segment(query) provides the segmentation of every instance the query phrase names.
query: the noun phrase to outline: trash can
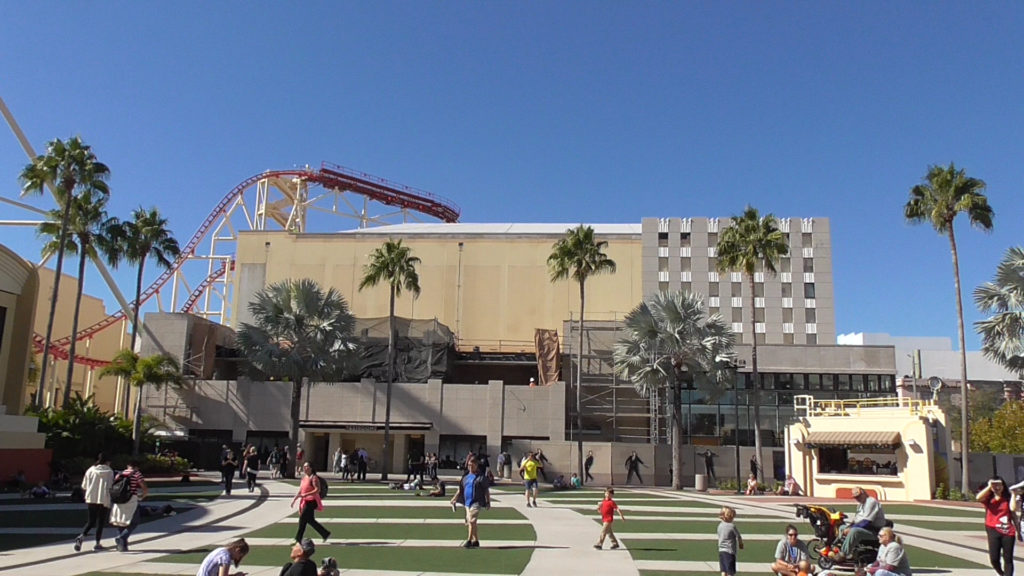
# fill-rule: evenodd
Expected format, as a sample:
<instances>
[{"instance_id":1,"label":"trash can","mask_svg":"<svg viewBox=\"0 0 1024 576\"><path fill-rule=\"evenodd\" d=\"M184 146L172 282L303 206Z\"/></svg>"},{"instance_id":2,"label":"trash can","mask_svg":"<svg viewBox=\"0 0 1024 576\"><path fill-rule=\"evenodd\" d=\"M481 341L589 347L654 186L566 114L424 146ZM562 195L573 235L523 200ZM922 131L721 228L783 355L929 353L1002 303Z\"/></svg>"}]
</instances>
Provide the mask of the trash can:
<instances>
[{"instance_id":1,"label":"trash can","mask_svg":"<svg viewBox=\"0 0 1024 576\"><path fill-rule=\"evenodd\" d=\"M695 490L701 492L706 492L708 488L707 485L707 476L704 474L695 474Z\"/></svg>"}]
</instances>

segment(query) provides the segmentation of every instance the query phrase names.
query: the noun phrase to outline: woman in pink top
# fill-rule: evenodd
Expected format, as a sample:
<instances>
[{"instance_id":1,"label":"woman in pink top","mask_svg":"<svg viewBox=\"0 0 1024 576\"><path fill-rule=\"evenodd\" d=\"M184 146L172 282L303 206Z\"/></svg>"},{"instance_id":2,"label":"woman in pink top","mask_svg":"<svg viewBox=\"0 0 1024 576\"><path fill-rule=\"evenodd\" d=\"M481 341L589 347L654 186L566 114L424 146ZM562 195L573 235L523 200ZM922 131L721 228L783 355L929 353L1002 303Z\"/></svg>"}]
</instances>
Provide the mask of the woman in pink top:
<instances>
[{"instance_id":1,"label":"woman in pink top","mask_svg":"<svg viewBox=\"0 0 1024 576\"><path fill-rule=\"evenodd\" d=\"M310 464L307 462L302 465L304 475L301 481L299 490L293 499L292 506L300 500L300 517L295 541L301 543L307 524L319 533L326 543L331 533L315 519L315 512L323 509L322 501L320 493L320 480Z\"/></svg>"},{"instance_id":2,"label":"woman in pink top","mask_svg":"<svg viewBox=\"0 0 1024 576\"><path fill-rule=\"evenodd\" d=\"M1014 576L1014 547L1016 531L1016 520L1014 516L1007 488L1004 481L1001 477L996 476L989 480L986 487L977 495L976 499L984 504L986 509L985 523L991 566L1001 576Z\"/></svg>"}]
</instances>

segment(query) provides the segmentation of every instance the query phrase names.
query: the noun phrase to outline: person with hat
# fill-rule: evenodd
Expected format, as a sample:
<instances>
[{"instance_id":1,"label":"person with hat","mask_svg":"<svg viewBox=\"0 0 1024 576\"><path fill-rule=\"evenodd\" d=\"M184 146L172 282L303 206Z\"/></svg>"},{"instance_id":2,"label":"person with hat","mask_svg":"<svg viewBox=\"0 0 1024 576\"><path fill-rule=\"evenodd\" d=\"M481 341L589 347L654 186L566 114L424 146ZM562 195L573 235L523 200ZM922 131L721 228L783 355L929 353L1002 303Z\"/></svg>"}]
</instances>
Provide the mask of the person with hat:
<instances>
[{"instance_id":1,"label":"person with hat","mask_svg":"<svg viewBox=\"0 0 1024 576\"><path fill-rule=\"evenodd\" d=\"M317 576L317 568L315 562L311 560L315 552L315 545L311 539L306 538L301 541L294 544L290 552L290 557L292 561L284 566L279 576Z\"/></svg>"},{"instance_id":2,"label":"person with hat","mask_svg":"<svg viewBox=\"0 0 1024 576\"><path fill-rule=\"evenodd\" d=\"M834 556L837 561L841 562L852 557L853 552L862 540L874 538L882 528L886 526L885 514L878 500L859 487L855 487L852 491L852 496L858 503L855 513L848 527L843 530L844 538L840 553Z\"/></svg>"}]
</instances>

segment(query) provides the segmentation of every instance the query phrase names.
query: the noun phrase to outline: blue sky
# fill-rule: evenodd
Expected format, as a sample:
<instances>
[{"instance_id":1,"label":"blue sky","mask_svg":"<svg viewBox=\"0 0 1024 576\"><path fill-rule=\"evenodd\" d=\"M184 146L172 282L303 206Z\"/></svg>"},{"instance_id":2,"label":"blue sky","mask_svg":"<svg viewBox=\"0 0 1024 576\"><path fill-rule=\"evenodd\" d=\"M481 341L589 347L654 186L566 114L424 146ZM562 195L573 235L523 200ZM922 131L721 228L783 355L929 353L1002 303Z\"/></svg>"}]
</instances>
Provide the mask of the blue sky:
<instances>
[{"instance_id":1,"label":"blue sky","mask_svg":"<svg viewBox=\"0 0 1024 576\"><path fill-rule=\"evenodd\" d=\"M466 222L637 222L644 217L731 216L749 203L780 216L831 218L838 331L956 337L949 244L927 226L909 226L901 215L908 192L932 165L954 161L985 182L996 214L996 231L985 234L957 225L968 322L980 318L969 301L972 288L990 278L1004 250L1021 242L1024 190L1024 7L1017 3L881 2L588 2L475 2L177 3L129 2L4 2L0 38L0 93L37 150L52 138L81 135L113 172L111 212L124 217L136 205L158 205L184 243L219 199L244 178L266 169L284 169L327 160L446 196L460 205ZM15 197L26 157L5 127L0 141L0 195ZM0 227L0 240L33 259L39 248L30 231ZM28 215L0 203L0 216L25 219ZM104 292L94 272L90 291Z\"/></svg>"}]
</instances>

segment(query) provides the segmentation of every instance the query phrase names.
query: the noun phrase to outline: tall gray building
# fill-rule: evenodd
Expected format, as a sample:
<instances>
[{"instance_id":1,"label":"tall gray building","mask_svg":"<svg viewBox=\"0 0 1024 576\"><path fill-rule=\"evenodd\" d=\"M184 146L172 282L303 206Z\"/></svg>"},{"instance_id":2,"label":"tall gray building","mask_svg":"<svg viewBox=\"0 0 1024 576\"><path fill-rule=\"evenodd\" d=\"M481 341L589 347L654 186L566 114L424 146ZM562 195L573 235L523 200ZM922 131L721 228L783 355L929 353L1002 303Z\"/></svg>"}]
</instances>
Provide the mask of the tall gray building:
<instances>
[{"instance_id":1,"label":"tall gray building","mask_svg":"<svg viewBox=\"0 0 1024 576\"><path fill-rule=\"evenodd\" d=\"M779 262L777 274L754 273L754 315L757 342L769 344L835 344L836 336L829 220L825 218L785 218L778 221L780 230L788 236L790 254ZM738 336L738 343L751 343L750 329L749 283L742 273L718 271L716 250L721 231L730 224L730 219L706 218L645 218L642 222L642 288L645 296L660 291L681 290L704 294L709 313L719 313Z\"/></svg>"}]
</instances>

